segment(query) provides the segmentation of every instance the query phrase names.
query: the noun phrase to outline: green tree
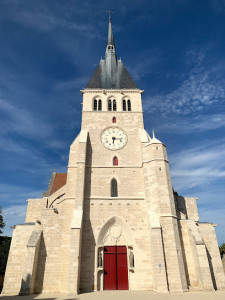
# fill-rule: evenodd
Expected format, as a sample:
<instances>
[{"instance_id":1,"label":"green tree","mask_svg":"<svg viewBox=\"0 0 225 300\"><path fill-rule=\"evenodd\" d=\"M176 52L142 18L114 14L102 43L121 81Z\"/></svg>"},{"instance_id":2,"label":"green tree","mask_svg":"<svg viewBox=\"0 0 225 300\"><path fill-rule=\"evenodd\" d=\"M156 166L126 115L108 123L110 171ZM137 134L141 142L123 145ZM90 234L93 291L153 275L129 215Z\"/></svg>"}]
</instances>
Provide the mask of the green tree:
<instances>
[{"instance_id":1,"label":"green tree","mask_svg":"<svg viewBox=\"0 0 225 300\"><path fill-rule=\"evenodd\" d=\"M224 243L219 246L220 254L223 255L221 254L225 253L225 243Z\"/></svg>"},{"instance_id":2,"label":"green tree","mask_svg":"<svg viewBox=\"0 0 225 300\"><path fill-rule=\"evenodd\" d=\"M4 236L0 236L0 274L4 274L5 272L8 257L11 241L11 237ZM5 225L4 220L3 222L2 209L0 205L0 235L1 233L2 235L2 231L1 229L3 229Z\"/></svg>"},{"instance_id":3,"label":"green tree","mask_svg":"<svg viewBox=\"0 0 225 300\"><path fill-rule=\"evenodd\" d=\"M5 225L4 220L3 222L2 209L0 205L0 235L1 233L2 235L2 230L1 229L3 229Z\"/></svg>"},{"instance_id":4,"label":"green tree","mask_svg":"<svg viewBox=\"0 0 225 300\"><path fill-rule=\"evenodd\" d=\"M4 236L0 236L0 274L4 274L5 272L8 257L11 241L11 237Z\"/></svg>"}]
</instances>

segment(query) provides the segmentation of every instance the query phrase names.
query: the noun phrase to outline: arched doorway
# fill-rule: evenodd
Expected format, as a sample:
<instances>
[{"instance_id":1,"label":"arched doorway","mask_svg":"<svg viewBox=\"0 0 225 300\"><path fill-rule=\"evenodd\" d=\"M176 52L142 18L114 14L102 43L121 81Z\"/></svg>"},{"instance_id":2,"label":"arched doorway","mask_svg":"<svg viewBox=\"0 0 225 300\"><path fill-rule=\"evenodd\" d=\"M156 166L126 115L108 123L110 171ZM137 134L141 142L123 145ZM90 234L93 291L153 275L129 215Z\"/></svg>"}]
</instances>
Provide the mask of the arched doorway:
<instances>
[{"instance_id":1,"label":"arched doorway","mask_svg":"<svg viewBox=\"0 0 225 300\"><path fill-rule=\"evenodd\" d=\"M129 290L129 271L131 265L129 261L129 256L132 250L133 254L133 248L131 238L131 234L127 227L125 221L117 217L113 217L108 220L100 230L97 242L97 256L98 260L97 267L97 282L98 290Z\"/></svg>"}]
</instances>

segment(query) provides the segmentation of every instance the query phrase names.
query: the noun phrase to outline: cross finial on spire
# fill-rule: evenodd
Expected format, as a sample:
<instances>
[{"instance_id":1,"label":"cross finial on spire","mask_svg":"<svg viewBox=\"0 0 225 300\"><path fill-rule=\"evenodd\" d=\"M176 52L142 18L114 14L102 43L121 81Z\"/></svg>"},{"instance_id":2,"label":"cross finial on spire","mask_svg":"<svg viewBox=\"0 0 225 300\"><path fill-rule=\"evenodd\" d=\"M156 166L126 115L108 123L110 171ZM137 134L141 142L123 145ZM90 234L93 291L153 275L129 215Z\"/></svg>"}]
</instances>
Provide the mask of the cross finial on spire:
<instances>
[{"instance_id":1,"label":"cross finial on spire","mask_svg":"<svg viewBox=\"0 0 225 300\"><path fill-rule=\"evenodd\" d=\"M109 10L105 12L109 13L109 21L111 24L111 13L115 13L109 9Z\"/></svg>"}]
</instances>

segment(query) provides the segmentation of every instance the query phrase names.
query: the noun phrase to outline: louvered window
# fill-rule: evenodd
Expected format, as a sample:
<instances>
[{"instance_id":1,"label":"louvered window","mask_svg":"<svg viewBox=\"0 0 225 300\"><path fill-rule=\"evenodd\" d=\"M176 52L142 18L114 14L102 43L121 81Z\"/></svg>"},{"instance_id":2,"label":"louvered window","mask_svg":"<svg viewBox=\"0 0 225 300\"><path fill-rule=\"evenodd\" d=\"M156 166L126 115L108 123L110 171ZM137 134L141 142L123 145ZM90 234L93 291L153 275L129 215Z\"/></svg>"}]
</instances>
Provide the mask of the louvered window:
<instances>
[{"instance_id":1,"label":"louvered window","mask_svg":"<svg viewBox=\"0 0 225 300\"><path fill-rule=\"evenodd\" d=\"M94 111L97 111L97 99L94 99L93 107Z\"/></svg>"},{"instance_id":2,"label":"louvered window","mask_svg":"<svg viewBox=\"0 0 225 300\"><path fill-rule=\"evenodd\" d=\"M113 100L113 111L116 111L117 109L117 107L116 100Z\"/></svg>"},{"instance_id":3,"label":"louvered window","mask_svg":"<svg viewBox=\"0 0 225 300\"><path fill-rule=\"evenodd\" d=\"M123 100L123 111L126 111L126 100Z\"/></svg>"},{"instance_id":4,"label":"louvered window","mask_svg":"<svg viewBox=\"0 0 225 300\"><path fill-rule=\"evenodd\" d=\"M108 100L108 111L111 111L112 109L112 101L110 100Z\"/></svg>"},{"instance_id":5,"label":"louvered window","mask_svg":"<svg viewBox=\"0 0 225 300\"><path fill-rule=\"evenodd\" d=\"M127 101L128 111L131 111L131 101L129 100Z\"/></svg>"},{"instance_id":6,"label":"louvered window","mask_svg":"<svg viewBox=\"0 0 225 300\"><path fill-rule=\"evenodd\" d=\"M102 111L102 100L99 100L98 103L98 110L101 111Z\"/></svg>"}]
</instances>

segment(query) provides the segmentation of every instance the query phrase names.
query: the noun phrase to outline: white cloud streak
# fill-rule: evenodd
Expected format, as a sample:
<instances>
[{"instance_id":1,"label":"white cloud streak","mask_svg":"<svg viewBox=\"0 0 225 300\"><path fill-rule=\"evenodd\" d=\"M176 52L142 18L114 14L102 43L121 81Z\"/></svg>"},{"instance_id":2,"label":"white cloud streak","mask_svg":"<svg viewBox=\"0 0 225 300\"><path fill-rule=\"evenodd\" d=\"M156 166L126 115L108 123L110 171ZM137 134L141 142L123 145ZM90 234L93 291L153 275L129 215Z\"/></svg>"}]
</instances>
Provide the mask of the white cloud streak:
<instances>
[{"instance_id":1,"label":"white cloud streak","mask_svg":"<svg viewBox=\"0 0 225 300\"><path fill-rule=\"evenodd\" d=\"M202 186L206 186L212 182L220 179L225 180L225 141L212 144L206 144L186 149L178 153L175 153L170 156L171 167L171 171L172 179L175 190L180 191L187 192L196 187Z\"/></svg>"},{"instance_id":2,"label":"white cloud streak","mask_svg":"<svg viewBox=\"0 0 225 300\"><path fill-rule=\"evenodd\" d=\"M172 114L185 116L194 113L200 113L216 107L224 110L225 88L225 81L223 76L218 76L222 70L224 72L224 65L221 61L213 66L207 65L207 52L211 50L212 46L210 45L201 47L205 50L190 48L187 52L185 58L187 66L191 68L187 77L180 85L180 86L167 95L159 95L147 98L144 103L144 110L153 113L157 112L162 114L164 117Z\"/></svg>"},{"instance_id":3,"label":"white cloud streak","mask_svg":"<svg viewBox=\"0 0 225 300\"><path fill-rule=\"evenodd\" d=\"M5 228L3 230L3 235L11 236L12 234L12 229L9 227L11 227L18 224L22 224L25 222L25 218L27 205L15 205L7 208L3 208L2 211L4 221L6 224Z\"/></svg>"},{"instance_id":4,"label":"white cloud streak","mask_svg":"<svg viewBox=\"0 0 225 300\"><path fill-rule=\"evenodd\" d=\"M32 136L34 138L38 138L42 137L43 138L52 135L52 128L38 116L34 116L29 112L23 108L21 108L10 103L10 102L0 98L0 111L4 114L4 118L0 119L1 134L7 134L10 132L16 132L19 134L24 134L28 136Z\"/></svg>"}]
</instances>

